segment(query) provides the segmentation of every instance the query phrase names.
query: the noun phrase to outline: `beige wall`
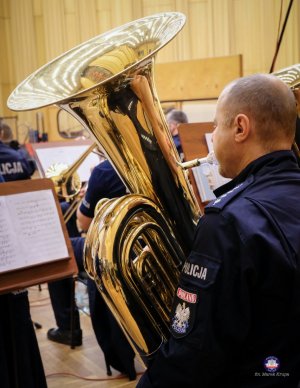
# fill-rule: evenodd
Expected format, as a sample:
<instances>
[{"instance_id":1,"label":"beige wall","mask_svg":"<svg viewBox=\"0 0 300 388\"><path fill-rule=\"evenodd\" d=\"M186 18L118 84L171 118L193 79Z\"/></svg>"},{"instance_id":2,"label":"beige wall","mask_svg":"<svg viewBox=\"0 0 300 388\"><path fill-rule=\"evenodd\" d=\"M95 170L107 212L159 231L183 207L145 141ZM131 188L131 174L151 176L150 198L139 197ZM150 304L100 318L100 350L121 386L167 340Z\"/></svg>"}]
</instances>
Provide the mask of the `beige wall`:
<instances>
[{"instance_id":1,"label":"beige wall","mask_svg":"<svg viewBox=\"0 0 300 388\"><path fill-rule=\"evenodd\" d=\"M17 84L36 69L72 47L96 35L135 19L159 12L168 11L180 11L187 15L187 24L177 37L158 54L157 63L239 54L243 55L243 74L269 71L275 47L281 4L281 0L0 0L0 116L15 114L6 108L7 97ZM300 62L300 38L299 34L300 8L299 1L295 0L292 9L277 61L275 70ZM19 122L25 122L35 127L35 114L31 113L19 113ZM283 18L286 11L289 0L283 0Z\"/></svg>"}]
</instances>

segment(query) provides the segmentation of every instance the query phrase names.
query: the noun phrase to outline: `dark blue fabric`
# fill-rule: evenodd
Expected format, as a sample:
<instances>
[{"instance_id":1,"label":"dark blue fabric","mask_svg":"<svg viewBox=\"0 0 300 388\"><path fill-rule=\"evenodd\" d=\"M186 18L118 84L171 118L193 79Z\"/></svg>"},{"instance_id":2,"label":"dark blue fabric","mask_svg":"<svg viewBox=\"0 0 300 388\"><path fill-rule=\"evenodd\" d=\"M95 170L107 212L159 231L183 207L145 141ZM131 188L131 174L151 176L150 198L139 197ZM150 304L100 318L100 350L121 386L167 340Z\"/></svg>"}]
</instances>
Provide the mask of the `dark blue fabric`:
<instances>
[{"instance_id":1,"label":"dark blue fabric","mask_svg":"<svg viewBox=\"0 0 300 388\"><path fill-rule=\"evenodd\" d=\"M42 362L34 329L30 314L30 310L27 291L23 291L16 293L11 293L0 296L0 309L1 313L0 326L0 363L1 387L6 388L46 388L47 385Z\"/></svg>"},{"instance_id":2,"label":"dark blue fabric","mask_svg":"<svg viewBox=\"0 0 300 388\"><path fill-rule=\"evenodd\" d=\"M96 286L94 281L88 278L88 290L91 319L96 338L99 345L104 353L106 362L114 368L119 371L126 374L131 380L135 379L136 375L134 364L134 359L135 355L125 336L119 326L103 299Z\"/></svg>"},{"instance_id":3,"label":"dark blue fabric","mask_svg":"<svg viewBox=\"0 0 300 388\"><path fill-rule=\"evenodd\" d=\"M18 141L14 140L13 140L8 144L10 148L11 148L17 151L23 158L27 160L30 168L30 175L32 175L37 168L37 166L35 160L30 156L28 151L27 150L25 145L21 146Z\"/></svg>"},{"instance_id":4,"label":"dark blue fabric","mask_svg":"<svg viewBox=\"0 0 300 388\"><path fill-rule=\"evenodd\" d=\"M90 177L86 194L80 206L80 211L86 216L92 218L94 217L94 211L97 203L100 199L105 198L113 198L123 196L126 192L126 188L118 175L115 171L110 162L107 160L98 165L94 168Z\"/></svg>"},{"instance_id":5,"label":"dark blue fabric","mask_svg":"<svg viewBox=\"0 0 300 388\"><path fill-rule=\"evenodd\" d=\"M76 220L77 222L76 210L69 219L66 225L69 237L80 237L81 234L80 233L78 230ZM62 201L64 202L60 202L61 209L63 214L65 214L70 207L71 206L71 202Z\"/></svg>"},{"instance_id":6,"label":"dark blue fabric","mask_svg":"<svg viewBox=\"0 0 300 388\"><path fill-rule=\"evenodd\" d=\"M179 135L175 135L174 137L173 135L173 140L177 149L177 150L179 154L179 155L183 153L183 152L180 140Z\"/></svg>"},{"instance_id":7,"label":"dark blue fabric","mask_svg":"<svg viewBox=\"0 0 300 388\"><path fill-rule=\"evenodd\" d=\"M0 141L0 172L6 181L14 181L18 180L29 179L34 171L32 167L24 156L18 151L14 150Z\"/></svg>"},{"instance_id":8,"label":"dark blue fabric","mask_svg":"<svg viewBox=\"0 0 300 388\"><path fill-rule=\"evenodd\" d=\"M58 280L48 283L48 288L51 302L57 326L63 330L70 330L71 326L71 297L74 285L73 284L73 278L65 278L67 279ZM80 236L77 226L76 221L76 211L66 224L67 229L69 237L71 238ZM80 329L80 323L79 312L75 303L75 310L73 311L74 317L73 323L75 330ZM61 202L60 204L63 215L67 211L71 204L67 202ZM80 271L85 270L81 268ZM81 267L83 263L80 263Z\"/></svg>"},{"instance_id":9,"label":"dark blue fabric","mask_svg":"<svg viewBox=\"0 0 300 388\"><path fill-rule=\"evenodd\" d=\"M67 278L61 280L55 281L48 284L48 288L52 306L57 326L62 330L71 330L71 296L73 292L74 284L74 280L71 278ZM79 272L84 271L83 262L83 256L84 238L78 237L79 238L70 238L72 245ZM80 321L78 308L75 303L75 309L73 317L73 326L75 330L80 329Z\"/></svg>"},{"instance_id":10,"label":"dark blue fabric","mask_svg":"<svg viewBox=\"0 0 300 388\"><path fill-rule=\"evenodd\" d=\"M216 191L217 199L208 206L196 229L192 252L187 259L179 284L182 306L188 300L185 293L188 289L198 304L182 321L187 325L187 335L176 338L172 336L155 357L144 377L140 381L137 387L229 387L233 388L280 387L297 387L300 376L300 254L300 207L299 203L300 183L300 171L293 153L289 151L278 151L262 157L253 162L235 179ZM269 357L277 357L281 367L272 375L268 375L263 363ZM174 314L171 319L176 329L180 328ZM244 188L234 190L244 182Z\"/></svg>"}]
</instances>

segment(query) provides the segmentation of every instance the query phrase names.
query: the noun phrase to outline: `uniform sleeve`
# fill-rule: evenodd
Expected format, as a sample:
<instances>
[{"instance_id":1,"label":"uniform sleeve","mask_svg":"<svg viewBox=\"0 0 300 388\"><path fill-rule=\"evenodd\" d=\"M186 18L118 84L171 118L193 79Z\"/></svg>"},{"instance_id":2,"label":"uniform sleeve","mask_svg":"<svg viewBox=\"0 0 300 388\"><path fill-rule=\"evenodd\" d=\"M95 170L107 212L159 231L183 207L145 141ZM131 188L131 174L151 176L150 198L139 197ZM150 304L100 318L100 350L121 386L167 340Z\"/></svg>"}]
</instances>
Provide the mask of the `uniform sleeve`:
<instances>
[{"instance_id":1,"label":"uniform sleeve","mask_svg":"<svg viewBox=\"0 0 300 388\"><path fill-rule=\"evenodd\" d=\"M92 218L94 217L94 211L97 203L99 199L103 198L105 194L105 190L106 182L104 173L96 167L92 172L88 183L88 187L84 197L81 203L80 208L81 213L87 217Z\"/></svg>"},{"instance_id":2,"label":"uniform sleeve","mask_svg":"<svg viewBox=\"0 0 300 388\"><path fill-rule=\"evenodd\" d=\"M30 179L32 171L30 166L27 160L23 158L21 154L18 153L18 151L13 150L8 147L5 150L5 154L1 156L0 165L0 170L4 177L5 181L10 181Z\"/></svg>"},{"instance_id":3,"label":"uniform sleeve","mask_svg":"<svg viewBox=\"0 0 300 388\"><path fill-rule=\"evenodd\" d=\"M21 157L26 164L27 166L27 170L29 175L32 176L35 171L37 168L35 160L30 157L26 149L24 148L20 148L18 151L18 152L21 156Z\"/></svg>"},{"instance_id":4,"label":"uniform sleeve","mask_svg":"<svg viewBox=\"0 0 300 388\"><path fill-rule=\"evenodd\" d=\"M196 382L198 387L222 386L217 379L222 375L232 373L233 358L238 357L239 350L248 333L251 311L250 297L247 285L251 271L244 270L247 260L245 249L233 224L216 212L203 217L199 222L193 245L193 250L184 265L177 290L171 315L171 335L169 341L163 345L139 383L137 388L152 387L169 387L173 386L194 387Z\"/></svg>"},{"instance_id":5,"label":"uniform sleeve","mask_svg":"<svg viewBox=\"0 0 300 388\"><path fill-rule=\"evenodd\" d=\"M20 176L19 179L29 179L33 173L34 171L28 160L25 158L23 154L18 151L16 151L17 157L22 166L22 169L20 169L24 171L19 171Z\"/></svg>"}]
</instances>

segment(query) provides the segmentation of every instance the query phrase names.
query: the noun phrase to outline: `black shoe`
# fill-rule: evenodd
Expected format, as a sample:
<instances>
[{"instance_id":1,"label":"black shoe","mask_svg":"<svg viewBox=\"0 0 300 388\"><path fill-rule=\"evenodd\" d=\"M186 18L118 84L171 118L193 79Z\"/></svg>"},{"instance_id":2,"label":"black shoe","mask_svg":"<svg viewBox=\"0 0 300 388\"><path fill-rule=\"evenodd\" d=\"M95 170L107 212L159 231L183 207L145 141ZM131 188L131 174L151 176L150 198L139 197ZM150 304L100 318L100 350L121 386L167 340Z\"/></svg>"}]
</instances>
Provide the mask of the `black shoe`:
<instances>
[{"instance_id":1,"label":"black shoe","mask_svg":"<svg viewBox=\"0 0 300 388\"><path fill-rule=\"evenodd\" d=\"M73 338L71 338L71 331L69 330L63 330L59 328L52 328L48 330L47 334L47 338L52 341L71 346L81 346L82 344L82 331L81 329L77 329L73 331Z\"/></svg>"}]
</instances>

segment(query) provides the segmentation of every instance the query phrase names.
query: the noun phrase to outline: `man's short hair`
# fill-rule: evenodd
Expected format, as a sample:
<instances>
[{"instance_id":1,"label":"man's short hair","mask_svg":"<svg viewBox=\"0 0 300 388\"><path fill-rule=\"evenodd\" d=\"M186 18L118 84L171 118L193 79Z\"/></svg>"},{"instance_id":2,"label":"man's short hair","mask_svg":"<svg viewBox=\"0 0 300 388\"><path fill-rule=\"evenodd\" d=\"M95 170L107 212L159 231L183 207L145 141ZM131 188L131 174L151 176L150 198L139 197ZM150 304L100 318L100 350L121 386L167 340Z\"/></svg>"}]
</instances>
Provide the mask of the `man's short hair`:
<instances>
[{"instance_id":1,"label":"man's short hair","mask_svg":"<svg viewBox=\"0 0 300 388\"><path fill-rule=\"evenodd\" d=\"M225 95L225 107L228 123L233 120L238 113L243 113L249 116L253 121L257 134L262 141L271 142L273 138L277 138L282 136L289 137L293 140L295 133L296 119L297 115L295 98L290 88L275 76L264 74L256 74L240 78L233 82L226 87L228 91Z\"/></svg>"},{"instance_id":2,"label":"man's short hair","mask_svg":"<svg viewBox=\"0 0 300 388\"><path fill-rule=\"evenodd\" d=\"M188 119L186 113L180 110L172 109L167 115L167 121L172 121L178 123L188 123Z\"/></svg>"},{"instance_id":3,"label":"man's short hair","mask_svg":"<svg viewBox=\"0 0 300 388\"><path fill-rule=\"evenodd\" d=\"M0 123L0 140L4 143L10 143L13 139L13 134L12 130L8 125L4 123Z\"/></svg>"}]
</instances>

